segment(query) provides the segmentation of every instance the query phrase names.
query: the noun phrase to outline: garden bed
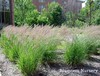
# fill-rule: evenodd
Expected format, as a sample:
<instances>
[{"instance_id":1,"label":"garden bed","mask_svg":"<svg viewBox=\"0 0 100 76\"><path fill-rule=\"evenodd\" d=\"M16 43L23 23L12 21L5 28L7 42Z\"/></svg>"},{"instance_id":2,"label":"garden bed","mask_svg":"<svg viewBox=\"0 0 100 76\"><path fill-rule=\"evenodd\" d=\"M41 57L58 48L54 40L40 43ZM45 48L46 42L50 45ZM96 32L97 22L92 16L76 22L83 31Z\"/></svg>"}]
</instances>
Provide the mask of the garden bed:
<instances>
[{"instance_id":1,"label":"garden bed","mask_svg":"<svg viewBox=\"0 0 100 76\"><path fill-rule=\"evenodd\" d=\"M39 67L39 70L36 75L37 76L100 76L100 56L93 55L92 57L91 55L91 59L86 61L87 62L83 65L80 65L80 66L73 69L72 68L67 66L67 65L59 63L55 63L48 65L50 67L43 66L42 65L40 69ZM15 64L9 61L2 52L2 50L0 50L0 68L1 70L0 71L2 75L3 76L22 76L21 72L20 71ZM81 72L78 72L79 71Z\"/></svg>"},{"instance_id":2,"label":"garden bed","mask_svg":"<svg viewBox=\"0 0 100 76\"><path fill-rule=\"evenodd\" d=\"M23 75L21 73L22 72L24 75L29 76L99 76L100 74L100 51L100 35L99 37L100 31L97 27L93 27L98 30L96 32L95 34L95 31L91 31L92 27L91 26L87 31L86 29L86 28L81 29L73 28L59 27L61 28L55 27L54 28L47 26L42 26L44 27L38 26L33 28L26 26L17 27L13 26L9 26L5 28L4 28L1 35L0 41L0 45L3 49L3 52L1 52L1 61L0 59L1 64L2 68L1 66L2 75L7 76L19 76ZM16 64L17 66L17 67L15 66ZM18 69L22 70L20 71ZM90 28L90 31L88 31L89 30ZM85 29L85 33L84 31Z\"/></svg>"}]
</instances>

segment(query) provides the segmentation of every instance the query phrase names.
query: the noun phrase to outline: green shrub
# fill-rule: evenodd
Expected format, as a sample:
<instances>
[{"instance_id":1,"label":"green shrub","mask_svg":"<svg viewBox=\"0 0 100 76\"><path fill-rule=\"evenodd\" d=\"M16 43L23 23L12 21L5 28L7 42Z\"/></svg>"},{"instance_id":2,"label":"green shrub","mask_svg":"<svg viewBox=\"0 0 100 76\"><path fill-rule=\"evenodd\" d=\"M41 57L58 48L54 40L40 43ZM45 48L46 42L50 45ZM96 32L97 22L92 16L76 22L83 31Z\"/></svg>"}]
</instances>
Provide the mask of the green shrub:
<instances>
[{"instance_id":1,"label":"green shrub","mask_svg":"<svg viewBox=\"0 0 100 76\"><path fill-rule=\"evenodd\" d=\"M48 18L45 16L41 14L41 16L40 14L37 18L37 23L40 25L44 25L48 24Z\"/></svg>"},{"instance_id":2,"label":"green shrub","mask_svg":"<svg viewBox=\"0 0 100 76\"><path fill-rule=\"evenodd\" d=\"M79 13L78 15L78 19L83 22L87 22L87 15L88 9L86 8L82 8Z\"/></svg>"},{"instance_id":3,"label":"green shrub","mask_svg":"<svg viewBox=\"0 0 100 76\"><path fill-rule=\"evenodd\" d=\"M31 25L38 24L37 19L38 21L38 16L41 14L36 10L31 10L31 13L29 10L26 15L26 20L25 20L27 24Z\"/></svg>"},{"instance_id":4,"label":"green shrub","mask_svg":"<svg viewBox=\"0 0 100 76\"><path fill-rule=\"evenodd\" d=\"M27 23L27 24L31 24L31 22L32 22L34 17L35 17L34 10L35 9L35 6L33 5L32 0L14 0L14 5L15 7L14 7L15 24L19 26L23 25ZM30 20L30 21L29 20ZM29 21L29 22L28 21Z\"/></svg>"},{"instance_id":5,"label":"green shrub","mask_svg":"<svg viewBox=\"0 0 100 76\"><path fill-rule=\"evenodd\" d=\"M75 22L75 26L78 27L82 27L84 24L85 23L77 19Z\"/></svg>"},{"instance_id":6,"label":"green shrub","mask_svg":"<svg viewBox=\"0 0 100 76\"><path fill-rule=\"evenodd\" d=\"M50 24L55 26L60 25L65 21L65 17L63 11L63 10L59 3L53 2L48 5L48 9L47 12L48 10L47 16L50 23Z\"/></svg>"},{"instance_id":7,"label":"green shrub","mask_svg":"<svg viewBox=\"0 0 100 76\"><path fill-rule=\"evenodd\" d=\"M86 52L87 48L85 40L83 38L85 37L80 36L76 36L73 41L74 42L68 42L66 46L66 52L64 56L66 63L72 66L76 66L82 63L82 61L86 59L87 53Z\"/></svg>"},{"instance_id":8,"label":"green shrub","mask_svg":"<svg viewBox=\"0 0 100 76\"><path fill-rule=\"evenodd\" d=\"M66 15L66 21L63 23L66 25L70 27L76 26L75 25L75 17L76 17L74 13L72 12L67 12Z\"/></svg>"},{"instance_id":9,"label":"green shrub","mask_svg":"<svg viewBox=\"0 0 100 76\"><path fill-rule=\"evenodd\" d=\"M96 10L94 13L93 17L92 18L92 24L99 25L100 25L100 10Z\"/></svg>"}]
</instances>

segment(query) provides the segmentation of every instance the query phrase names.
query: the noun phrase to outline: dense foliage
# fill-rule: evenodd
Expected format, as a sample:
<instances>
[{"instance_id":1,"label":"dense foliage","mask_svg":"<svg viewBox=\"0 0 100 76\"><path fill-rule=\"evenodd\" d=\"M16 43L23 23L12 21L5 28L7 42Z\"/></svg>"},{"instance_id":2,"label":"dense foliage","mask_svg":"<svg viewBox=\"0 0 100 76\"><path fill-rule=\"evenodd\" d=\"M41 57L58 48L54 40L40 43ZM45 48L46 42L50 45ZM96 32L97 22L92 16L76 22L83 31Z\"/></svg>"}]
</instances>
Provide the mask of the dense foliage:
<instances>
[{"instance_id":1,"label":"dense foliage","mask_svg":"<svg viewBox=\"0 0 100 76\"><path fill-rule=\"evenodd\" d=\"M89 25L95 24L96 25L100 25L100 12L99 14L100 10L100 0L87 0L86 4L86 8L85 6L81 11L80 16L81 14L81 19L86 23L91 24Z\"/></svg>"},{"instance_id":2,"label":"dense foliage","mask_svg":"<svg viewBox=\"0 0 100 76\"><path fill-rule=\"evenodd\" d=\"M52 2L52 3L48 5L48 9L47 12L48 10L47 16L49 20L49 23L52 25L56 25L54 26L61 25L65 20L65 18L63 10L61 6L59 6L61 5L55 2Z\"/></svg>"},{"instance_id":3,"label":"dense foliage","mask_svg":"<svg viewBox=\"0 0 100 76\"><path fill-rule=\"evenodd\" d=\"M68 11L66 14L66 18L67 18L65 22L63 23L66 25L71 27L75 26L76 27L80 27L86 25L84 24L91 25L100 25L100 12L99 14L100 10L100 0L87 0L86 5L85 7L81 9L79 13L76 14L72 12L69 13Z\"/></svg>"},{"instance_id":4,"label":"dense foliage","mask_svg":"<svg viewBox=\"0 0 100 76\"><path fill-rule=\"evenodd\" d=\"M14 0L15 2L14 10L15 20L15 24L17 25L21 25L22 23L22 25L26 23L30 20L30 24L33 20L32 18L34 17L31 15L35 13L33 12L37 13L34 11L35 7L32 3L32 0Z\"/></svg>"},{"instance_id":5,"label":"dense foliage","mask_svg":"<svg viewBox=\"0 0 100 76\"><path fill-rule=\"evenodd\" d=\"M86 5L85 7L81 9L79 13L67 12L64 12L63 9L59 3L53 2L48 5L47 8L46 8L39 12L32 3L32 0L15 0L15 24L18 25L22 25L27 24L32 25L36 24L45 25L50 24L48 25L61 26L63 24L68 26L71 27L81 27L85 25L83 24L87 24L91 25L94 24L99 25L100 23L100 0L87 0ZM64 14L66 13L66 15Z\"/></svg>"},{"instance_id":6,"label":"dense foliage","mask_svg":"<svg viewBox=\"0 0 100 76\"><path fill-rule=\"evenodd\" d=\"M32 4L32 0L15 0L15 10L14 8L15 12L15 24L18 25L22 25L27 24L32 25L37 24L44 25L48 24L53 25L55 26L60 25L65 21L63 10L61 6L57 3L56 2L52 2L52 3L48 5L48 9L44 9L40 12L39 12L34 8L36 7Z\"/></svg>"}]
</instances>

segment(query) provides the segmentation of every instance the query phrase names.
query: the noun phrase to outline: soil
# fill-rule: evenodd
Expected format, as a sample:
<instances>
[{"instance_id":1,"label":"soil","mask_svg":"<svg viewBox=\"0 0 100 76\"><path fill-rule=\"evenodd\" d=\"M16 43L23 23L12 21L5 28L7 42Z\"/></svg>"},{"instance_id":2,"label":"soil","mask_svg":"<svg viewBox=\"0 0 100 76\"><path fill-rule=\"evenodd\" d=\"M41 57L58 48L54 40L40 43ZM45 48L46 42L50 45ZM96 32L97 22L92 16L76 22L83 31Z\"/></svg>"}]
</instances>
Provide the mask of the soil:
<instances>
[{"instance_id":1,"label":"soil","mask_svg":"<svg viewBox=\"0 0 100 76\"><path fill-rule=\"evenodd\" d=\"M14 64L8 60L2 52L2 49L0 47L0 70L1 76L23 76L17 66L17 65Z\"/></svg>"},{"instance_id":2,"label":"soil","mask_svg":"<svg viewBox=\"0 0 100 76\"><path fill-rule=\"evenodd\" d=\"M41 66L39 70L35 76L100 76L100 55L92 55L90 59L84 62L84 65L79 65L81 66L75 67L73 68L68 66L64 64L59 63L55 63L44 66ZM2 75L3 76L23 76L21 72L18 68L17 65L14 64L8 60L2 52L0 49L0 72Z\"/></svg>"},{"instance_id":3,"label":"soil","mask_svg":"<svg viewBox=\"0 0 100 76\"><path fill-rule=\"evenodd\" d=\"M41 75L38 74L37 76L100 76L100 56L94 55L92 55L90 59L86 61L85 61L83 65L79 65L79 66L72 68L74 67L70 67L67 65L59 63L55 63L54 65L54 63L49 65L48 67L43 67L43 65L41 70L42 70L40 73Z\"/></svg>"}]
</instances>

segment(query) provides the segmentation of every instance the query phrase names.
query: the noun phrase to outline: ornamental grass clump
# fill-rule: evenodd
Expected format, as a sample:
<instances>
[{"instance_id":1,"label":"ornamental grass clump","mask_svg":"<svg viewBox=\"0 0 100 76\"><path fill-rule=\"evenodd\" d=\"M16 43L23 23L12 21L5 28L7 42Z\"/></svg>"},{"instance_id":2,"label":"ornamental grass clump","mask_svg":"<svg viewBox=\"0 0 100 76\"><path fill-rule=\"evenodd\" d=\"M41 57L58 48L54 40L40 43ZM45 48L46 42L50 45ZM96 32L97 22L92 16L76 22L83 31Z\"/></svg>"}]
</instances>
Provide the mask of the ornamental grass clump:
<instances>
[{"instance_id":1,"label":"ornamental grass clump","mask_svg":"<svg viewBox=\"0 0 100 76\"><path fill-rule=\"evenodd\" d=\"M43 57L43 62L51 63L55 61L57 58L57 53L56 55L57 47L60 43L60 39L59 39L55 37L51 37L45 40L47 41L43 42L45 43L45 48L44 46L45 50Z\"/></svg>"},{"instance_id":2,"label":"ornamental grass clump","mask_svg":"<svg viewBox=\"0 0 100 76\"><path fill-rule=\"evenodd\" d=\"M32 41L27 42L30 43L26 45L26 43L24 43L24 47L25 47L23 51L21 53L18 61L18 65L21 70L24 74L24 75L29 76L34 76L35 73L39 65L39 63L40 65L43 57L44 51L44 47L45 47L43 43L41 42L43 41L38 40L40 41L34 40Z\"/></svg>"},{"instance_id":3,"label":"ornamental grass clump","mask_svg":"<svg viewBox=\"0 0 100 76\"><path fill-rule=\"evenodd\" d=\"M60 43L60 38L56 36L52 29L47 27L35 27L37 28L41 28L39 29L35 29L35 28L33 29L29 27L30 28L26 27L22 28L23 27L13 27L9 26L11 27L6 27L5 31L4 29L3 32L5 34L2 34L0 39L1 45L4 50L5 55L12 61L16 62L19 67L23 73L24 75L29 76L34 76L35 73L38 68L39 65L44 63L46 62L50 63L48 62L53 62L56 58L57 57L56 54L57 47ZM35 32L32 32L33 31Z\"/></svg>"},{"instance_id":4,"label":"ornamental grass clump","mask_svg":"<svg viewBox=\"0 0 100 76\"><path fill-rule=\"evenodd\" d=\"M0 44L1 46L4 50L4 52L9 59L9 60L14 62L19 58L19 54L21 50L22 47L21 46L20 42L17 37L18 36L12 35L9 36L9 37L4 34L2 34L0 40Z\"/></svg>"},{"instance_id":5,"label":"ornamental grass clump","mask_svg":"<svg viewBox=\"0 0 100 76\"><path fill-rule=\"evenodd\" d=\"M85 60L87 56L87 51L86 53L87 48L86 43L84 37L85 36L81 36L79 35L75 37L72 42L67 42L66 47L66 51L64 55L65 60L67 64L72 66L76 66L80 64Z\"/></svg>"},{"instance_id":6,"label":"ornamental grass clump","mask_svg":"<svg viewBox=\"0 0 100 76\"><path fill-rule=\"evenodd\" d=\"M88 47L87 52L89 57L91 54L98 54L98 48L100 48L100 40L98 38L92 37L93 38L89 37L88 37L86 41L86 45L88 46L87 49Z\"/></svg>"},{"instance_id":7,"label":"ornamental grass clump","mask_svg":"<svg viewBox=\"0 0 100 76\"><path fill-rule=\"evenodd\" d=\"M58 39L54 38L42 39L44 38L35 39L27 38L23 44L23 48L24 47L22 51L20 52L20 56L18 62L19 67L26 76L34 76L34 75L36 71L37 69L38 71L38 66L46 62L50 62L55 60L53 59L56 59L56 54L55 50L56 50L58 43L59 45L58 41L59 43Z\"/></svg>"}]
</instances>

